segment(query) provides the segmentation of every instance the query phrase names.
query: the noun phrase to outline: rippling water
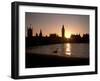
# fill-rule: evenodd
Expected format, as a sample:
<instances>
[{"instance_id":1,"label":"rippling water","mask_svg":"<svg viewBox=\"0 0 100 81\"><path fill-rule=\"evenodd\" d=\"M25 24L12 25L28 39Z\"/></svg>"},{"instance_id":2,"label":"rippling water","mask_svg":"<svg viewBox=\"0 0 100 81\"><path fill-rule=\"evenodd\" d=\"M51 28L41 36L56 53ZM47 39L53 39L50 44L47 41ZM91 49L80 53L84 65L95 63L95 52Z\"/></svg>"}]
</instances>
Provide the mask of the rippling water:
<instances>
[{"instance_id":1,"label":"rippling water","mask_svg":"<svg viewBox=\"0 0 100 81\"><path fill-rule=\"evenodd\" d=\"M29 48L25 51L28 53L32 53L35 54L33 53L38 54L43 54L56 55L70 57L75 57L88 58L89 56L89 44L83 43L66 43L64 44L54 44L50 45L36 46Z\"/></svg>"}]
</instances>

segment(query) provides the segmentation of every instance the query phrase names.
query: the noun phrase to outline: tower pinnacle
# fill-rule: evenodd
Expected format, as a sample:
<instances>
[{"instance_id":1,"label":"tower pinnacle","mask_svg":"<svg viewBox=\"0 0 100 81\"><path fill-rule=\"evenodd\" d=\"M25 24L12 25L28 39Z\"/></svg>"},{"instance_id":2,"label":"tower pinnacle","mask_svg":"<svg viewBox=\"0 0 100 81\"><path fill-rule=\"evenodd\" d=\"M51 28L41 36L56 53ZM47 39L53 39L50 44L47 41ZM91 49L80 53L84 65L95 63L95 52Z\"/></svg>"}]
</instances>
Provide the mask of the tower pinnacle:
<instances>
[{"instance_id":1,"label":"tower pinnacle","mask_svg":"<svg viewBox=\"0 0 100 81\"><path fill-rule=\"evenodd\" d=\"M65 36L65 29L63 24L62 26L62 37L64 40Z\"/></svg>"}]
</instances>

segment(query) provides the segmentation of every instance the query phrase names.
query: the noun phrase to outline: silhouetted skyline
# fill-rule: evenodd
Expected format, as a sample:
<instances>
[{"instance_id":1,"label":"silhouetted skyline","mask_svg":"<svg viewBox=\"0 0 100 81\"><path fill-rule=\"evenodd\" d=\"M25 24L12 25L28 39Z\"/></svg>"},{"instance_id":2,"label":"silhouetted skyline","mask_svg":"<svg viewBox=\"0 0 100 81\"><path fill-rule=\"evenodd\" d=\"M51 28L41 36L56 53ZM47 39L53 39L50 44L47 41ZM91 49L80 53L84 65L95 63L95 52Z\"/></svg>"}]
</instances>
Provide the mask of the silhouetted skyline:
<instances>
[{"instance_id":1,"label":"silhouetted skyline","mask_svg":"<svg viewBox=\"0 0 100 81\"><path fill-rule=\"evenodd\" d=\"M37 33L33 36L32 35L33 29L30 24L30 28L29 26L27 30L26 43L26 47L34 46L41 45L54 44L67 43L89 43L89 34L86 33L85 35L84 33L82 37L80 34L71 34L70 38L66 38L65 35L65 29L63 24L61 30L62 36L59 36L55 33L50 33L49 36L43 36L43 34L41 33L43 33L41 29L40 28L40 32L39 33L35 32Z\"/></svg>"},{"instance_id":2,"label":"silhouetted skyline","mask_svg":"<svg viewBox=\"0 0 100 81\"><path fill-rule=\"evenodd\" d=\"M47 13L34 13L26 12L25 16L26 20L25 19L26 33L27 36L27 26L28 28L30 24L32 25L33 29L33 36L37 35L35 34L41 31L39 30L41 29L43 33L42 34L43 36L47 36L45 35L49 36L49 34L56 33L58 36L62 36L61 29L61 28L64 23L65 31L65 37L68 37L72 35L70 34L80 34L81 36L85 33L89 33L89 16L87 15L79 15L63 14L53 14L49 13L51 14Z\"/></svg>"}]
</instances>

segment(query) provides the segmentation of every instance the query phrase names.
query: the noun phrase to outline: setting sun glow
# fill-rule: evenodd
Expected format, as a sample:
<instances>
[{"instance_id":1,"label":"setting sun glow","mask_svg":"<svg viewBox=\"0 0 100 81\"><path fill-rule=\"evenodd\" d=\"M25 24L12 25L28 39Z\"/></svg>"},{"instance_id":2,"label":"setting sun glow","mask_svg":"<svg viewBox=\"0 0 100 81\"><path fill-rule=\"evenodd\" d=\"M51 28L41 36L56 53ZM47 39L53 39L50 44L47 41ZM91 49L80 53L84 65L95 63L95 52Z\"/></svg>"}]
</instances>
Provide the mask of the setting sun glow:
<instances>
[{"instance_id":1,"label":"setting sun glow","mask_svg":"<svg viewBox=\"0 0 100 81\"><path fill-rule=\"evenodd\" d=\"M66 38L70 38L71 34L70 32L66 32L65 35Z\"/></svg>"}]
</instances>

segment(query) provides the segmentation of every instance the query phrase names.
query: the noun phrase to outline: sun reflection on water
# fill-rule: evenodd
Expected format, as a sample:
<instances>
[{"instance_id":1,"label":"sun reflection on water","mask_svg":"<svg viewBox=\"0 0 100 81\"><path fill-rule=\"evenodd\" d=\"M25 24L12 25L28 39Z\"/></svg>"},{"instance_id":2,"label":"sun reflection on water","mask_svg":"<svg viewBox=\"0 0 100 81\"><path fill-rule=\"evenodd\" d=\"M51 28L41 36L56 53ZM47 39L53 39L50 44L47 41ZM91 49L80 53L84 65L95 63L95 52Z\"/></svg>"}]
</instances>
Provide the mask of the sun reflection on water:
<instances>
[{"instance_id":1,"label":"sun reflection on water","mask_svg":"<svg viewBox=\"0 0 100 81\"><path fill-rule=\"evenodd\" d=\"M65 54L70 56L71 54L71 47L70 43L67 43L66 46Z\"/></svg>"}]
</instances>

